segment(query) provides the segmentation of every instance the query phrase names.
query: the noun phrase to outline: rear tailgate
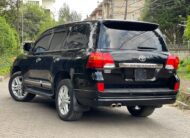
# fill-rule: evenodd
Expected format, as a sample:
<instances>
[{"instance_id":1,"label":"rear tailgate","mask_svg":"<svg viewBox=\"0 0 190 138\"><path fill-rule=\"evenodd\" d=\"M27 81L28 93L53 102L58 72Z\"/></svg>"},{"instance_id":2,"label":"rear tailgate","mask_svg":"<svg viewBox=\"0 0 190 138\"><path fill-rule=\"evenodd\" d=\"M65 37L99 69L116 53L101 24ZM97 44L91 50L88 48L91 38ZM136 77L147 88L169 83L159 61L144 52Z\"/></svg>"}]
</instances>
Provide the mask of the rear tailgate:
<instances>
[{"instance_id":1,"label":"rear tailgate","mask_svg":"<svg viewBox=\"0 0 190 138\"><path fill-rule=\"evenodd\" d=\"M98 49L102 52L109 53L112 57L114 61L115 67L105 67L103 71L103 75L105 87L105 91L113 91L113 89L133 89L132 93L141 89L147 90L152 88L156 88L169 90L173 88L174 84L174 78L175 72L165 69L165 67L169 53L166 47L166 44L162 37L162 35L159 29L157 24L145 23L139 22L117 21L104 21L101 26L99 39L98 44Z\"/></svg>"},{"instance_id":2,"label":"rear tailgate","mask_svg":"<svg viewBox=\"0 0 190 138\"><path fill-rule=\"evenodd\" d=\"M109 69L110 68L105 68L103 72L104 81L106 90L107 89L120 88L132 88L136 89L143 88L169 88L170 78L171 78L173 74L169 72L169 71L165 69L165 65L168 55L163 53L146 52L142 51L111 51L113 52L109 52L112 56L114 60L115 64L115 68Z\"/></svg>"}]
</instances>

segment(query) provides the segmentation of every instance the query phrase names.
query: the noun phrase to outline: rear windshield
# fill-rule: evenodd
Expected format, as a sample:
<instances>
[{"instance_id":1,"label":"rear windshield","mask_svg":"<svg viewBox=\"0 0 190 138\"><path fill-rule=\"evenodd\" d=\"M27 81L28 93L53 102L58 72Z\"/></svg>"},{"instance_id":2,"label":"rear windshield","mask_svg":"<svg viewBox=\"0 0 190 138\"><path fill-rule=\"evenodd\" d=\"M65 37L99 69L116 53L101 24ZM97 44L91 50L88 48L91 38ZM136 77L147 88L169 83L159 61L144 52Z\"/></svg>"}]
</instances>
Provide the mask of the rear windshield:
<instances>
[{"instance_id":1,"label":"rear windshield","mask_svg":"<svg viewBox=\"0 0 190 138\"><path fill-rule=\"evenodd\" d=\"M148 31L143 30L137 31L139 30L126 30L111 28L105 27L107 26L102 25L100 32L99 44L98 45L99 49L104 49L129 50L142 50L161 51L167 51L166 45L165 42L161 36L159 29L151 30L153 31L148 30Z\"/></svg>"}]
</instances>

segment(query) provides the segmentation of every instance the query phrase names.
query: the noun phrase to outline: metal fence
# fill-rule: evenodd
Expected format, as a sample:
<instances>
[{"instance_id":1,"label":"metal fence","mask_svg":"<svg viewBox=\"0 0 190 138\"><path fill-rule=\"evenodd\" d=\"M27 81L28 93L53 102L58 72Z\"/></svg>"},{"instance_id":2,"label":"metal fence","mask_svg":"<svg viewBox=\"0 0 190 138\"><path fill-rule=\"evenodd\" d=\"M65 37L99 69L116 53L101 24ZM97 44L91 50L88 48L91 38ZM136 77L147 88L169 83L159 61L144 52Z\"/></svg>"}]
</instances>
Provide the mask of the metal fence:
<instances>
[{"instance_id":1,"label":"metal fence","mask_svg":"<svg viewBox=\"0 0 190 138\"><path fill-rule=\"evenodd\" d=\"M189 57L190 57L190 41L185 41L181 44L168 44L168 48L170 52L171 53L179 56L181 60L182 59Z\"/></svg>"},{"instance_id":2,"label":"metal fence","mask_svg":"<svg viewBox=\"0 0 190 138\"><path fill-rule=\"evenodd\" d=\"M177 48L179 49L174 48L173 49L169 49L170 53L175 54L173 55L177 55L181 58L179 59L184 59L188 57L190 57L190 49L186 48L186 49Z\"/></svg>"},{"instance_id":3,"label":"metal fence","mask_svg":"<svg viewBox=\"0 0 190 138\"><path fill-rule=\"evenodd\" d=\"M190 41L182 41L184 42L176 43L178 42L174 43L171 43L167 42L168 47L171 48L190 48Z\"/></svg>"}]
</instances>

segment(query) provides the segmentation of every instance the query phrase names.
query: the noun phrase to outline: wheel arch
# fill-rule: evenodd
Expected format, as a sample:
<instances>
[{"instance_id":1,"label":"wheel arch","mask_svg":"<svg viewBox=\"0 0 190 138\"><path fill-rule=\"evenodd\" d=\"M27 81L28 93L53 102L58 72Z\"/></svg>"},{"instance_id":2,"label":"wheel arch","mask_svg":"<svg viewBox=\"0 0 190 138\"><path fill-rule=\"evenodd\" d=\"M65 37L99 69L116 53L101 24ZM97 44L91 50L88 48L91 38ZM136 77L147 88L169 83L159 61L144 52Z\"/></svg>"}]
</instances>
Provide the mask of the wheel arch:
<instances>
[{"instance_id":1,"label":"wheel arch","mask_svg":"<svg viewBox=\"0 0 190 138\"><path fill-rule=\"evenodd\" d=\"M63 79L71 79L70 74L68 72L64 71L60 71L56 73L53 79L53 91L54 95L53 98L55 98L56 89L59 81Z\"/></svg>"},{"instance_id":2,"label":"wheel arch","mask_svg":"<svg viewBox=\"0 0 190 138\"><path fill-rule=\"evenodd\" d=\"M13 66L11 70L10 75L12 75L17 72L21 71L22 72L21 68L18 66Z\"/></svg>"}]
</instances>

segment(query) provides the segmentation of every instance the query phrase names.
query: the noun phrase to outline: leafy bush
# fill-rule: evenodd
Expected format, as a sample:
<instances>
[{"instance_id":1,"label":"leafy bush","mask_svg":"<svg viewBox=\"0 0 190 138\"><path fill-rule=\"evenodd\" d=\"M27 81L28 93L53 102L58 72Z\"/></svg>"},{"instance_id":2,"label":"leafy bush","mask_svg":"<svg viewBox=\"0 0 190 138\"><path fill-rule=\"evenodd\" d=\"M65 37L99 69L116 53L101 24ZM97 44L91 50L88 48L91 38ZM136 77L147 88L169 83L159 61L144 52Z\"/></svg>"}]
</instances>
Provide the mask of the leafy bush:
<instances>
[{"instance_id":1,"label":"leafy bush","mask_svg":"<svg viewBox=\"0 0 190 138\"><path fill-rule=\"evenodd\" d=\"M186 27L184 35L186 39L190 40L190 16L188 16L187 25L187 27Z\"/></svg>"},{"instance_id":2,"label":"leafy bush","mask_svg":"<svg viewBox=\"0 0 190 138\"><path fill-rule=\"evenodd\" d=\"M16 33L15 29L11 28L10 26L3 17L0 17L0 33L1 31L0 36L0 54L2 54L8 52L14 53L17 49L18 48L19 38L17 32Z\"/></svg>"},{"instance_id":3,"label":"leafy bush","mask_svg":"<svg viewBox=\"0 0 190 138\"><path fill-rule=\"evenodd\" d=\"M190 73L190 64L186 66L186 70L189 74Z\"/></svg>"},{"instance_id":4,"label":"leafy bush","mask_svg":"<svg viewBox=\"0 0 190 138\"><path fill-rule=\"evenodd\" d=\"M0 58L0 75L5 75L9 74L11 66L16 56L15 56L11 54L3 54L5 55L1 55Z\"/></svg>"},{"instance_id":5,"label":"leafy bush","mask_svg":"<svg viewBox=\"0 0 190 138\"><path fill-rule=\"evenodd\" d=\"M19 42L19 37L15 29L11 28L11 27L6 21L3 17L0 17L0 49L0 75L3 75L8 74L9 71L13 61L13 58L20 53L19 46L18 48Z\"/></svg>"},{"instance_id":6,"label":"leafy bush","mask_svg":"<svg viewBox=\"0 0 190 138\"><path fill-rule=\"evenodd\" d=\"M180 61L180 63L178 71L180 77L184 79L188 79L189 81L190 77L190 58L186 58L186 59Z\"/></svg>"}]
</instances>

